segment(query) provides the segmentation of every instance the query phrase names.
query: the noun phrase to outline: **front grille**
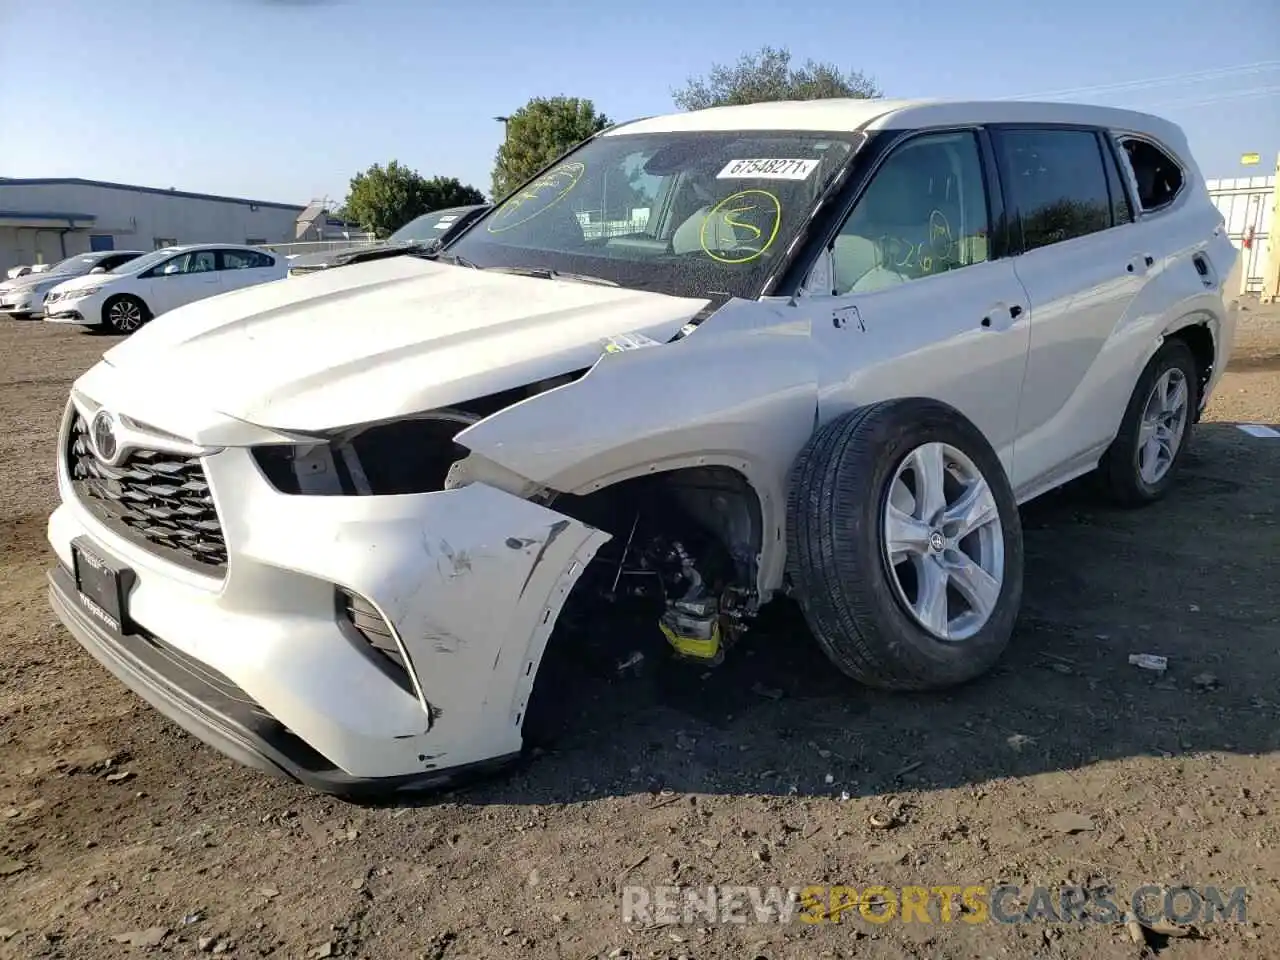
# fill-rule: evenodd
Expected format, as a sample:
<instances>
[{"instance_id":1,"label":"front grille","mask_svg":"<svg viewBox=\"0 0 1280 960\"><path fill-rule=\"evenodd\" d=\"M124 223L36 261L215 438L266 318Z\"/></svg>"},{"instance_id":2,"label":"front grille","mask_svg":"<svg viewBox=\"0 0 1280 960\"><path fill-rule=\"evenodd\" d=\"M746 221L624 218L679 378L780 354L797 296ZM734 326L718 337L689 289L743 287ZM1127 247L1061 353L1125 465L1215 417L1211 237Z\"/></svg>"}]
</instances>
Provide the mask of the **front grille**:
<instances>
[{"instance_id":1,"label":"front grille","mask_svg":"<svg viewBox=\"0 0 1280 960\"><path fill-rule=\"evenodd\" d=\"M68 439L67 468L74 490L86 507L109 528L168 560L205 574L224 574L228 562L224 536L199 457L152 450L132 450L118 466L107 466L93 453L88 436L89 425L78 412L73 412Z\"/></svg>"}]
</instances>

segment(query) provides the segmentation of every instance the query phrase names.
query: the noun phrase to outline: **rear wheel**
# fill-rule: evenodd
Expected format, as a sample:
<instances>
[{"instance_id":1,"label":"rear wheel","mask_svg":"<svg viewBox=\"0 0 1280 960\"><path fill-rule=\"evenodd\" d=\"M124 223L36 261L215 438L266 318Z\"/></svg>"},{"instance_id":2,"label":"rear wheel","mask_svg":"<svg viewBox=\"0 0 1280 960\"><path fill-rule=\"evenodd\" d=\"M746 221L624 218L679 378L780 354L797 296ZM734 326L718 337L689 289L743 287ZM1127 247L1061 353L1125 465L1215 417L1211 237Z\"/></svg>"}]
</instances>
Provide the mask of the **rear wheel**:
<instances>
[{"instance_id":1,"label":"rear wheel","mask_svg":"<svg viewBox=\"0 0 1280 960\"><path fill-rule=\"evenodd\" d=\"M103 318L105 325L117 334L128 334L137 330L150 319L150 312L142 301L132 295L121 295L111 299L103 305Z\"/></svg>"},{"instance_id":2,"label":"rear wheel","mask_svg":"<svg viewBox=\"0 0 1280 960\"><path fill-rule=\"evenodd\" d=\"M1142 506L1162 498L1172 485L1189 442L1200 390L1197 367L1191 350L1182 340L1168 340L1155 354L1139 378L1116 437L1099 464L1098 477L1106 494L1115 502L1129 506Z\"/></svg>"},{"instance_id":3,"label":"rear wheel","mask_svg":"<svg viewBox=\"0 0 1280 960\"><path fill-rule=\"evenodd\" d=\"M1021 599L1023 554L1019 513L1001 463L984 436L955 409L931 399L891 400L852 412L820 429L796 463L789 506L789 564L794 592L819 645L842 671L867 685L896 690L934 689L965 682L989 670L1009 643Z\"/></svg>"}]
</instances>

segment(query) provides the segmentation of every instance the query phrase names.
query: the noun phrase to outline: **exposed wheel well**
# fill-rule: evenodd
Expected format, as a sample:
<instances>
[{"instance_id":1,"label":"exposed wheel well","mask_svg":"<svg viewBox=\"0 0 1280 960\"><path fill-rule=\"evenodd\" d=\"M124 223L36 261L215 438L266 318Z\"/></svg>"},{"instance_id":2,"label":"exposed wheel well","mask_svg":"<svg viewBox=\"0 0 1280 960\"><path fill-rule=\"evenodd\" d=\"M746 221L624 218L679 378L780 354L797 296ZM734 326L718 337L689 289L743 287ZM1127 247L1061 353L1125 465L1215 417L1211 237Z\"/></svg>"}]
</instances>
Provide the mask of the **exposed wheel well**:
<instances>
[{"instance_id":1,"label":"exposed wheel well","mask_svg":"<svg viewBox=\"0 0 1280 960\"><path fill-rule=\"evenodd\" d=\"M577 724L573 693L584 673L611 677L646 659L646 652L675 642L663 622L678 607L685 618L674 623L683 628L692 620L718 623L718 654L694 656L702 664L716 663L754 617L758 604L754 586L762 541L761 502L745 475L729 467L708 466L677 469L622 481L586 495L556 494L547 505L557 512L609 532L613 538L598 551L569 594L539 668L521 730L527 744L535 744ZM691 631L679 629L686 639Z\"/></svg>"},{"instance_id":2,"label":"exposed wheel well","mask_svg":"<svg viewBox=\"0 0 1280 960\"><path fill-rule=\"evenodd\" d=\"M638 518L644 518L645 512L675 507L662 515L645 518L676 538L686 535L682 529L699 528L702 535L711 535L732 561L738 576L747 578L742 586L754 586L756 568L763 541L762 511L758 495L744 474L725 465L675 469L626 480L584 496L557 495L551 504L552 509L591 524L612 534L617 549L623 550Z\"/></svg>"},{"instance_id":3,"label":"exposed wheel well","mask_svg":"<svg viewBox=\"0 0 1280 960\"><path fill-rule=\"evenodd\" d=\"M1204 323L1197 323L1180 329L1168 335L1167 339L1177 339L1187 344L1195 360L1201 397L1213 373L1215 359L1215 345L1212 333ZM1199 410L1195 412L1198 419Z\"/></svg>"}]
</instances>

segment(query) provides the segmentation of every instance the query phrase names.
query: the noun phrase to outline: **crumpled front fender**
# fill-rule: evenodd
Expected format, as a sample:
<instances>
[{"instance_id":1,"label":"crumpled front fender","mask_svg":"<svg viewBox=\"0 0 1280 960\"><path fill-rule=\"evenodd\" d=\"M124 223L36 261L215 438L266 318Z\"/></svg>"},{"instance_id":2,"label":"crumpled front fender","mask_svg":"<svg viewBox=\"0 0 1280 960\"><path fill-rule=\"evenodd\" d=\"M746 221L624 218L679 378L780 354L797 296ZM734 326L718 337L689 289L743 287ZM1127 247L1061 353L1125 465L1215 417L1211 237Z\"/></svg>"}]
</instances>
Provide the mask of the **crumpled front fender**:
<instances>
[{"instance_id":1,"label":"crumpled front fender","mask_svg":"<svg viewBox=\"0 0 1280 960\"><path fill-rule=\"evenodd\" d=\"M605 353L584 377L501 410L458 434L455 442L518 476L564 493L587 494L632 477L680 468L715 465L731 467L744 475L759 499L764 537L758 586L763 595L781 583L787 484L792 462L813 431L817 409L818 377L809 318L796 307L782 302L732 300L683 339L667 344L650 343Z\"/></svg>"}]
</instances>

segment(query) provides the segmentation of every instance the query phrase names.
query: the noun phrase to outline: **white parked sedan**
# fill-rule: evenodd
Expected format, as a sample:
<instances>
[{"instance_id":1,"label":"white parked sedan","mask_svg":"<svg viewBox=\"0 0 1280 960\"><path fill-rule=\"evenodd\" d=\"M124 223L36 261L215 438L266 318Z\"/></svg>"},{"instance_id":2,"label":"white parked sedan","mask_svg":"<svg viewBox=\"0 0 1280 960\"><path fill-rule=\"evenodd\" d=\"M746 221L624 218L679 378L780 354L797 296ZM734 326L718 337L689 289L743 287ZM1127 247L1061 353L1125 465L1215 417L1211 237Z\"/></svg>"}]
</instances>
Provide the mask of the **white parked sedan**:
<instances>
[{"instance_id":1,"label":"white parked sedan","mask_svg":"<svg viewBox=\"0 0 1280 960\"><path fill-rule=\"evenodd\" d=\"M285 258L251 246L220 244L166 247L125 264L109 272L76 278L57 285L47 294L44 305L46 321L106 327L117 333L131 333L150 320L168 310L221 293L285 277L287 266Z\"/></svg>"}]
</instances>

